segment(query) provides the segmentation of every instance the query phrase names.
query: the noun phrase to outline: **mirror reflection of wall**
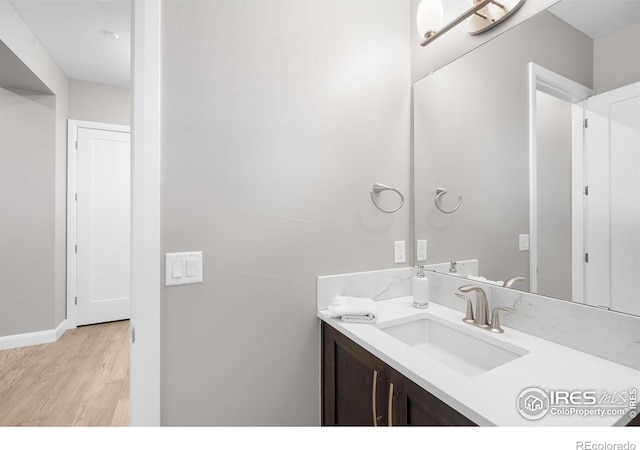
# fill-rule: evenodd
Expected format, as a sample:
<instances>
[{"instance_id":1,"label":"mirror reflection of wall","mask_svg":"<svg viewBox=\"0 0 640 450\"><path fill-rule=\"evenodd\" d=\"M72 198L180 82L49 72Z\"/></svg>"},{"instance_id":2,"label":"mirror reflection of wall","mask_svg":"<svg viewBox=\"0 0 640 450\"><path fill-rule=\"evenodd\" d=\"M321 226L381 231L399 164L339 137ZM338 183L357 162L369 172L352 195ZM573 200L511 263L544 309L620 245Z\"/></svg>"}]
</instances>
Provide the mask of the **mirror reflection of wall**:
<instances>
[{"instance_id":1,"label":"mirror reflection of wall","mask_svg":"<svg viewBox=\"0 0 640 450\"><path fill-rule=\"evenodd\" d=\"M427 239L429 251L427 264L479 259L479 274L490 280L499 281L515 276L529 277L528 251L519 252L519 235L528 233L529 212L528 115L528 63L535 58L542 66L554 68L568 77L587 85L592 84L592 41L551 14L545 12L528 20L481 47L428 76L414 84L414 108L415 226L417 239ZM446 205L462 194L464 200L456 214L444 215L435 208L434 197L437 187L448 188L448 193L443 199ZM528 279L514 286L528 290Z\"/></svg>"},{"instance_id":2,"label":"mirror reflection of wall","mask_svg":"<svg viewBox=\"0 0 640 450\"><path fill-rule=\"evenodd\" d=\"M537 90L536 107L537 180L537 199L540 207L537 219L538 238L537 245L537 293L556 298L573 299L570 280L572 280L572 241L566 237L571 235L572 187L571 183L572 161L572 124L571 103Z\"/></svg>"},{"instance_id":3,"label":"mirror reflection of wall","mask_svg":"<svg viewBox=\"0 0 640 450\"><path fill-rule=\"evenodd\" d=\"M451 261L475 260L478 265L478 274L487 281L499 284L510 277L521 276L528 278L514 284L513 288L531 291L529 249L521 246L520 235L528 237L530 213L528 104L529 84L528 64L532 62L587 87L595 87L596 92L613 89L640 79L640 57L636 50L640 42L640 23L636 17L630 24L628 10L621 29L609 29L598 35L578 30L555 14L545 10L414 84L414 151L415 229L416 239L427 239L429 251L427 263L448 269ZM537 161L539 166L537 192L539 198L537 247L538 255L537 292L554 298L582 301L581 292L573 287L572 260L572 189L571 142L571 113L569 104L539 93L538 123L541 148ZM437 187L447 188L448 193L442 199L444 206L453 206L459 194L465 199L456 214L441 214L433 204ZM564 3L576 3L564 1L553 8L561 9ZM559 121L566 123L567 127L559 128ZM617 6L609 3L609 10Z\"/></svg>"}]
</instances>

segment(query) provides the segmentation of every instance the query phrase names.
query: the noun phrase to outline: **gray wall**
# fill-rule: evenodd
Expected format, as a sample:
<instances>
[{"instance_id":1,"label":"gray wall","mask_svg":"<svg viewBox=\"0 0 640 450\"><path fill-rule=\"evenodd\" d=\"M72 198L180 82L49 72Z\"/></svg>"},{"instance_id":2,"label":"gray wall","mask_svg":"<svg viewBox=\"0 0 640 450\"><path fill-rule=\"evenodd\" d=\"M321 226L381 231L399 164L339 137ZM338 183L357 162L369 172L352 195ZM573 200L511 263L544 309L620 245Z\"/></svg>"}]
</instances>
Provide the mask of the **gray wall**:
<instances>
[{"instance_id":1,"label":"gray wall","mask_svg":"<svg viewBox=\"0 0 640 450\"><path fill-rule=\"evenodd\" d=\"M40 320L18 327L25 332L49 330L60 324L66 317L66 155L67 103L68 91L67 78L19 16L7 0L0 0L0 39L11 52L19 57L23 64L29 68L55 96L55 128L53 145L44 159L32 162L38 165L40 173L47 175L40 181L48 196L40 211L36 212L38 224L47 223L51 225L42 239L47 252L53 247L53 259L41 269L42 279L53 280L53 289L48 293L51 304L47 311L48 318L44 321ZM25 311L21 313L26 318L32 311ZM23 303L24 308L29 308L29 304ZM31 176L25 172L25 177Z\"/></svg>"},{"instance_id":2,"label":"gray wall","mask_svg":"<svg viewBox=\"0 0 640 450\"><path fill-rule=\"evenodd\" d=\"M0 336L5 336L55 328L52 295L54 288L54 271L55 251L53 238L54 222L54 194L52 187L54 183L55 115L55 97L51 95L17 93L0 88L0 318Z\"/></svg>"},{"instance_id":3,"label":"gray wall","mask_svg":"<svg viewBox=\"0 0 640 450\"><path fill-rule=\"evenodd\" d=\"M538 90L536 102L536 117L537 177L538 213L537 219L538 237L538 279L537 294L563 299L572 299L572 223L571 219L572 203L572 113L571 104Z\"/></svg>"},{"instance_id":4,"label":"gray wall","mask_svg":"<svg viewBox=\"0 0 640 450\"><path fill-rule=\"evenodd\" d=\"M130 125L131 119L131 94L130 89L112 86L91 82L69 79L69 89L68 112L69 118L79 120L122 125Z\"/></svg>"},{"instance_id":5,"label":"gray wall","mask_svg":"<svg viewBox=\"0 0 640 450\"><path fill-rule=\"evenodd\" d=\"M428 239L428 263L438 263L452 260L479 259L480 275L498 281L513 276L529 276L529 253L518 250L518 235L529 231L528 98L528 63L533 62L587 86L592 84L592 40L567 25L548 12L542 12L497 38L414 84L414 113L415 229L416 239ZM437 186L449 189L442 204L452 207L460 194L464 201L456 214L446 215L437 211L433 203ZM528 288L522 283L516 287Z\"/></svg>"},{"instance_id":6,"label":"gray wall","mask_svg":"<svg viewBox=\"0 0 640 450\"><path fill-rule=\"evenodd\" d=\"M594 40L594 88L597 94L640 81L640 52L637 45L640 41L640 22L636 22L618 31Z\"/></svg>"},{"instance_id":7,"label":"gray wall","mask_svg":"<svg viewBox=\"0 0 640 450\"><path fill-rule=\"evenodd\" d=\"M164 252L203 250L204 283L162 289L162 424L169 425L315 425L320 423L320 383L319 324L316 314L316 276L393 267L393 240L410 240L410 206L406 204L397 214L384 214L374 208L368 195L375 181L398 187L409 199L410 179L409 125L410 121L409 1L377 1L366 2L291 1L207 2L163 2L162 34L162 248Z\"/></svg>"}]
</instances>

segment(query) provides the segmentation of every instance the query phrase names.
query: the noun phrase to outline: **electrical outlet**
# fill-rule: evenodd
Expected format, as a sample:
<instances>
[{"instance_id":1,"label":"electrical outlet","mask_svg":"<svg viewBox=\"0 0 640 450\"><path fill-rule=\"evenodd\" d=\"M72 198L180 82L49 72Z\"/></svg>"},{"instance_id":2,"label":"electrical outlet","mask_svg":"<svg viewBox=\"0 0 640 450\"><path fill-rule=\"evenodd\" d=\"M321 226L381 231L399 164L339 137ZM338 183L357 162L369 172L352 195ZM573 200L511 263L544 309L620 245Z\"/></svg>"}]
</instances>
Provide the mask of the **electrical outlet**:
<instances>
[{"instance_id":1,"label":"electrical outlet","mask_svg":"<svg viewBox=\"0 0 640 450\"><path fill-rule=\"evenodd\" d=\"M405 241L395 241L394 244L394 259L396 264L406 263L406 260Z\"/></svg>"},{"instance_id":2,"label":"electrical outlet","mask_svg":"<svg viewBox=\"0 0 640 450\"><path fill-rule=\"evenodd\" d=\"M522 251L528 251L530 247L529 239L529 235L527 234L522 234L520 235L519 236L519 250Z\"/></svg>"},{"instance_id":3,"label":"electrical outlet","mask_svg":"<svg viewBox=\"0 0 640 450\"><path fill-rule=\"evenodd\" d=\"M427 240L417 240L416 253L416 260L419 262L426 262L427 258Z\"/></svg>"}]
</instances>

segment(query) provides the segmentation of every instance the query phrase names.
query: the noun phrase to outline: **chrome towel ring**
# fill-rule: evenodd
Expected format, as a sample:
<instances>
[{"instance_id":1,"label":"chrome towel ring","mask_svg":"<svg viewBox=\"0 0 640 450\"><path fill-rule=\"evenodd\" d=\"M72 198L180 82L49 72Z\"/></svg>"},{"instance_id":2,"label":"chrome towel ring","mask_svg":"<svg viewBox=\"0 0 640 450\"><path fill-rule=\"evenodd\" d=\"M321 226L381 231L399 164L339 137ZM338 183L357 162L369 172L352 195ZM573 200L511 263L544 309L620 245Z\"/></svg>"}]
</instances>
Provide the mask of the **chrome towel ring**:
<instances>
[{"instance_id":1,"label":"chrome towel ring","mask_svg":"<svg viewBox=\"0 0 640 450\"><path fill-rule=\"evenodd\" d=\"M442 196L447 193L447 189L439 187L436 191L435 204L437 208L437 209L446 214L451 214L457 210L460 206L462 201L462 196L459 196L459 198L457 204L453 209L449 211L445 210L440 206L439 201Z\"/></svg>"},{"instance_id":2,"label":"chrome towel ring","mask_svg":"<svg viewBox=\"0 0 640 450\"><path fill-rule=\"evenodd\" d=\"M399 210L403 206L404 202L404 198L401 192L394 188L385 185L380 183L375 183L370 194L373 203L376 208L385 213L393 213ZM375 195L383 191L387 191L389 190L394 191L399 195L400 199L400 204L395 208L390 210L386 210L382 208L377 204Z\"/></svg>"}]
</instances>

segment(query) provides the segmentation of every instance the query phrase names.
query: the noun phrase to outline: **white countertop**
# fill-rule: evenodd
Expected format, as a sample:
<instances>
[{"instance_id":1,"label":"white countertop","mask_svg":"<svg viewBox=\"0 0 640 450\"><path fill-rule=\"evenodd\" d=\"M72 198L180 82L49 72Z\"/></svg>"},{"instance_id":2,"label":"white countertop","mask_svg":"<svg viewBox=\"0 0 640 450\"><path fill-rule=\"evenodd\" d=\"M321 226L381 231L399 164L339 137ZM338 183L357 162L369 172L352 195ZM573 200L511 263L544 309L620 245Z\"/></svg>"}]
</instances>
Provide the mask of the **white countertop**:
<instances>
[{"instance_id":1,"label":"white countertop","mask_svg":"<svg viewBox=\"0 0 640 450\"><path fill-rule=\"evenodd\" d=\"M463 313L432 302L427 309L417 309L412 306L413 298L409 296L376 302L378 311L377 327L385 322L423 314L432 315L457 327L461 325L469 329L468 333L476 333L479 338L489 335L490 339L525 349L528 353L500 366L475 376L467 376L417 351L372 325L347 323L338 318L328 318L324 311L318 311L318 317L395 369L479 425L496 426L625 426L631 419L627 412L622 416L603 416L553 415L549 413L541 419L533 421L522 417L516 407L518 397L523 390L530 387L537 387L543 390L594 391L599 395L605 391L609 394L627 392L632 388L640 389L640 371L557 344L504 326L504 334L496 334L462 322Z\"/></svg>"}]
</instances>

